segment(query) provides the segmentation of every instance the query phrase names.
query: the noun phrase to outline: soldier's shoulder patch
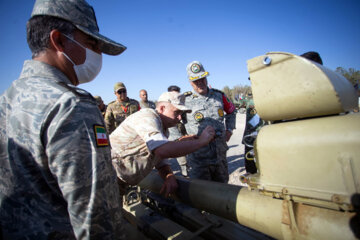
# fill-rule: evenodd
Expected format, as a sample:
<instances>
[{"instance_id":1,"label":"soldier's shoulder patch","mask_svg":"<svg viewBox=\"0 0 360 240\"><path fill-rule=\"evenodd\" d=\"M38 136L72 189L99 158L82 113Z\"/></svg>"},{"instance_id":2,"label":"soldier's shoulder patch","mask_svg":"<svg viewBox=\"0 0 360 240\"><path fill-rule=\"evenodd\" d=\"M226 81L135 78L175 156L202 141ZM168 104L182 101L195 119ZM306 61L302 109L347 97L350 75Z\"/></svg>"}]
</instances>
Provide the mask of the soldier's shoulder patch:
<instances>
[{"instance_id":1,"label":"soldier's shoulder patch","mask_svg":"<svg viewBox=\"0 0 360 240\"><path fill-rule=\"evenodd\" d=\"M192 92L190 91L188 91L182 94L185 96L191 96L192 94Z\"/></svg>"},{"instance_id":2,"label":"soldier's shoulder patch","mask_svg":"<svg viewBox=\"0 0 360 240\"><path fill-rule=\"evenodd\" d=\"M108 141L106 130L104 126L99 125L95 124L94 127L94 133L97 147L102 147L109 146L109 139Z\"/></svg>"}]
</instances>

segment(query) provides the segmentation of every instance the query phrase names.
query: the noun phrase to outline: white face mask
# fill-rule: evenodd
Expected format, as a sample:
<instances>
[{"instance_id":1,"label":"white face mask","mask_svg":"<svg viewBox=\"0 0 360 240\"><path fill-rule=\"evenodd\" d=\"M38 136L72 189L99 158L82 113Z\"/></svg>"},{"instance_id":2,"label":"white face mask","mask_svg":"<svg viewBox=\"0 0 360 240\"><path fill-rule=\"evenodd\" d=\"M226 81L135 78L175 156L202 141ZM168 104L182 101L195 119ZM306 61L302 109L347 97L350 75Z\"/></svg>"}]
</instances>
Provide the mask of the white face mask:
<instances>
[{"instance_id":1,"label":"white face mask","mask_svg":"<svg viewBox=\"0 0 360 240\"><path fill-rule=\"evenodd\" d=\"M91 81L97 76L101 69L102 65L102 55L98 54L91 50L87 48L86 48L76 41L65 35L63 35L80 46L86 51L86 58L84 63L79 65L77 65L71 60L69 56L63 52L62 53L73 65L73 67L79 82L79 84L89 82Z\"/></svg>"}]
</instances>

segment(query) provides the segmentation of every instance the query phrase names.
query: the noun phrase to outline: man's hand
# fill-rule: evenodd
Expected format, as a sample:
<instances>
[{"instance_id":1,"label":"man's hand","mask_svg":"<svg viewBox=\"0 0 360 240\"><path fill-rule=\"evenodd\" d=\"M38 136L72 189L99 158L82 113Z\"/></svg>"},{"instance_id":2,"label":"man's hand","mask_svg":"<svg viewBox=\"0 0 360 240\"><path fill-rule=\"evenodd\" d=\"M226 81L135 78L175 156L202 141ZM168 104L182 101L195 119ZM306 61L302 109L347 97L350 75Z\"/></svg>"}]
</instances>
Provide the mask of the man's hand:
<instances>
[{"instance_id":1,"label":"man's hand","mask_svg":"<svg viewBox=\"0 0 360 240\"><path fill-rule=\"evenodd\" d=\"M181 137L177 140L180 141L184 141L198 139L198 136L196 135L186 135Z\"/></svg>"},{"instance_id":2,"label":"man's hand","mask_svg":"<svg viewBox=\"0 0 360 240\"><path fill-rule=\"evenodd\" d=\"M202 132L199 138L204 145L208 144L213 138L214 140L215 133L215 129L211 126L207 126Z\"/></svg>"},{"instance_id":3,"label":"man's hand","mask_svg":"<svg viewBox=\"0 0 360 240\"><path fill-rule=\"evenodd\" d=\"M226 131L226 141L227 143L230 139L232 135L232 132L227 130Z\"/></svg>"},{"instance_id":4,"label":"man's hand","mask_svg":"<svg viewBox=\"0 0 360 240\"><path fill-rule=\"evenodd\" d=\"M166 197L169 197L170 194L175 194L178 187L178 183L177 185L176 179L173 173L170 173L166 175L164 182L160 191L160 194L162 194Z\"/></svg>"}]
</instances>

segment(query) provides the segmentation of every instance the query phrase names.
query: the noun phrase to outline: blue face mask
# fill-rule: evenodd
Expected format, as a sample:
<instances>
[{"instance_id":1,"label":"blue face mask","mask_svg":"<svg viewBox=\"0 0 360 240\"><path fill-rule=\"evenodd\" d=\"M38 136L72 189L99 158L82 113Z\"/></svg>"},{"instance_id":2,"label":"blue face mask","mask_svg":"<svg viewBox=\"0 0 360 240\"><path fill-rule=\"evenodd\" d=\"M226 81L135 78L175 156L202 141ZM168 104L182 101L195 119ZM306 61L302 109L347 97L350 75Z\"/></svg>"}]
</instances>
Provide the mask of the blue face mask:
<instances>
[{"instance_id":1,"label":"blue face mask","mask_svg":"<svg viewBox=\"0 0 360 240\"><path fill-rule=\"evenodd\" d=\"M84 63L79 65L76 65L71 59L68 55L63 52L62 53L73 65L74 70L76 74L79 84L89 82L91 81L97 76L101 69L102 65L102 55L98 54L91 50L83 46L78 42L71 38L66 35L63 36L65 36L72 41L84 49L85 49L86 53L86 58Z\"/></svg>"}]
</instances>

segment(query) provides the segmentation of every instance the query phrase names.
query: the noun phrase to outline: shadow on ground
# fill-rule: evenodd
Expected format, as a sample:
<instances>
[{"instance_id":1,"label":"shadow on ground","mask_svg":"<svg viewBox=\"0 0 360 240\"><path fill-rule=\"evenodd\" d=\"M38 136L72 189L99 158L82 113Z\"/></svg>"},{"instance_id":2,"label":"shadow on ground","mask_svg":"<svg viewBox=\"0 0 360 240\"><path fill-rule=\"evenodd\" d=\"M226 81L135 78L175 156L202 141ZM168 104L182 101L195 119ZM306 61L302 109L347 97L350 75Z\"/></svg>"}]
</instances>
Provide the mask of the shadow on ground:
<instances>
[{"instance_id":1,"label":"shadow on ground","mask_svg":"<svg viewBox=\"0 0 360 240\"><path fill-rule=\"evenodd\" d=\"M227 146L230 148L228 149L232 148L240 146L237 144L235 145L231 145Z\"/></svg>"},{"instance_id":2,"label":"shadow on ground","mask_svg":"<svg viewBox=\"0 0 360 240\"><path fill-rule=\"evenodd\" d=\"M234 155L230 157L227 157L228 163L228 170L229 174L230 174L236 170L240 168L244 167L244 155L242 154L240 155Z\"/></svg>"}]
</instances>

